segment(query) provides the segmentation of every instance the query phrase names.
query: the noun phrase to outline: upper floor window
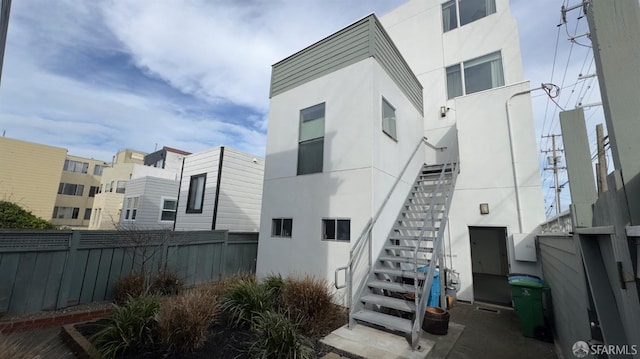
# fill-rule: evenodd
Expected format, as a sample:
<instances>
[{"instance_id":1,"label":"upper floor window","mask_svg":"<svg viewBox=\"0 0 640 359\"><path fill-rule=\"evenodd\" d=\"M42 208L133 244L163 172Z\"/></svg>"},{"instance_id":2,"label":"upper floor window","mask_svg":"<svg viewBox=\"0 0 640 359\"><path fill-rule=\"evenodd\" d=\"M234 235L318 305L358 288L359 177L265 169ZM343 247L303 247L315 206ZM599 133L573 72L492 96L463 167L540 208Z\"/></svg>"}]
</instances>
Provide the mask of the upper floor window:
<instances>
[{"instance_id":1,"label":"upper floor window","mask_svg":"<svg viewBox=\"0 0 640 359\"><path fill-rule=\"evenodd\" d=\"M89 220L91 216L92 209L90 208L86 208L85 211L84 216L84 220Z\"/></svg>"},{"instance_id":2,"label":"upper floor window","mask_svg":"<svg viewBox=\"0 0 640 359\"><path fill-rule=\"evenodd\" d=\"M501 55L500 51L486 55L458 64L453 65L446 68L447 86L447 94L449 99L466 94L469 94L497 87L504 85L504 78Z\"/></svg>"},{"instance_id":3,"label":"upper floor window","mask_svg":"<svg viewBox=\"0 0 640 359\"><path fill-rule=\"evenodd\" d=\"M177 208L177 199L173 198L162 198L162 204L160 216L160 221L175 221Z\"/></svg>"},{"instance_id":4,"label":"upper floor window","mask_svg":"<svg viewBox=\"0 0 640 359\"><path fill-rule=\"evenodd\" d=\"M442 4L443 27L443 31L446 32L492 14L496 12L495 0L451 0Z\"/></svg>"},{"instance_id":5,"label":"upper floor window","mask_svg":"<svg viewBox=\"0 0 640 359\"><path fill-rule=\"evenodd\" d=\"M88 171L89 163L78 161L69 160L65 160L64 166L62 170L70 172L82 173L86 174Z\"/></svg>"},{"instance_id":6,"label":"upper floor window","mask_svg":"<svg viewBox=\"0 0 640 359\"><path fill-rule=\"evenodd\" d=\"M118 180L117 182L116 193L125 193L127 181Z\"/></svg>"},{"instance_id":7,"label":"upper floor window","mask_svg":"<svg viewBox=\"0 0 640 359\"><path fill-rule=\"evenodd\" d=\"M89 197L95 197L96 194L99 193L99 187L97 186L90 186Z\"/></svg>"},{"instance_id":8,"label":"upper floor window","mask_svg":"<svg viewBox=\"0 0 640 359\"><path fill-rule=\"evenodd\" d=\"M100 165L95 165L94 168L93 174L97 176L102 176L103 170L108 166Z\"/></svg>"},{"instance_id":9,"label":"upper floor window","mask_svg":"<svg viewBox=\"0 0 640 359\"><path fill-rule=\"evenodd\" d=\"M69 207L61 207L55 206L54 209L52 218L57 219L77 219L79 214L79 208Z\"/></svg>"},{"instance_id":10,"label":"upper floor window","mask_svg":"<svg viewBox=\"0 0 640 359\"><path fill-rule=\"evenodd\" d=\"M205 191L206 177L206 173L197 175L191 176L188 194L186 213L202 213L203 209L203 204Z\"/></svg>"},{"instance_id":11,"label":"upper floor window","mask_svg":"<svg viewBox=\"0 0 640 359\"><path fill-rule=\"evenodd\" d=\"M139 204L139 197L127 197L124 201L124 214L125 212L124 220L128 220L135 221Z\"/></svg>"},{"instance_id":12,"label":"upper floor window","mask_svg":"<svg viewBox=\"0 0 640 359\"><path fill-rule=\"evenodd\" d=\"M299 175L322 172L323 168L324 135L325 129L325 102L300 111L299 145L298 150L298 155L297 174Z\"/></svg>"},{"instance_id":13,"label":"upper floor window","mask_svg":"<svg viewBox=\"0 0 640 359\"><path fill-rule=\"evenodd\" d=\"M383 98L382 101L382 128L383 132L393 139L397 141L396 120L396 110L387 100Z\"/></svg>"},{"instance_id":14,"label":"upper floor window","mask_svg":"<svg viewBox=\"0 0 640 359\"><path fill-rule=\"evenodd\" d=\"M70 195L77 196L83 196L84 185L76 184L64 183L60 183L59 185L58 194Z\"/></svg>"}]
</instances>

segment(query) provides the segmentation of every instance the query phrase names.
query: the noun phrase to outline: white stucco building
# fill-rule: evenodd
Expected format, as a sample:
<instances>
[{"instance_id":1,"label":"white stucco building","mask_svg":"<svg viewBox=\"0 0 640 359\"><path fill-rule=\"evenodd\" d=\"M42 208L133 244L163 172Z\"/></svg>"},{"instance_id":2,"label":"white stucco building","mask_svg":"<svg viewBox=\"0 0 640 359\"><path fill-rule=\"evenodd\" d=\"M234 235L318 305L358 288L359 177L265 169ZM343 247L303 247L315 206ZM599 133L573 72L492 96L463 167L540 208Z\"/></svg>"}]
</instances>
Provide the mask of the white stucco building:
<instances>
[{"instance_id":1,"label":"white stucco building","mask_svg":"<svg viewBox=\"0 0 640 359\"><path fill-rule=\"evenodd\" d=\"M508 0L454 0L443 3L439 0L411 0L378 19L371 15L273 65L257 272L259 276L271 273L318 275L333 283L335 270L347 263L352 246L369 221L389 198L371 232L374 260L382 250L422 165L436 165L457 159L460 170L448 214L449 222L444 235L445 266L460 273L459 300L484 300L499 303L511 302L505 275L510 272L539 274L532 234L545 218L538 166L529 83L523 80L517 25L510 13ZM394 190L389 192L406 164L408 168ZM420 148L422 136L427 138L428 144Z\"/></svg>"}]
</instances>

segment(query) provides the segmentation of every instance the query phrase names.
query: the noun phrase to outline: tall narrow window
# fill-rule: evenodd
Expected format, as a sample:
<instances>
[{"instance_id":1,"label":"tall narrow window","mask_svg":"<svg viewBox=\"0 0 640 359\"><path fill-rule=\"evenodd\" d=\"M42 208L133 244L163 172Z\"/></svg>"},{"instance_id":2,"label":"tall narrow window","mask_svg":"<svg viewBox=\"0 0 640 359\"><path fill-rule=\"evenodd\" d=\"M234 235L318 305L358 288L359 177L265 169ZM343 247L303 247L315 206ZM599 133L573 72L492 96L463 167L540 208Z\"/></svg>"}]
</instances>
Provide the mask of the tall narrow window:
<instances>
[{"instance_id":1,"label":"tall narrow window","mask_svg":"<svg viewBox=\"0 0 640 359\"><path fill-rule=\"evenodd\" d=\"M103 170L108 166L100 165L95 165L94 168L93 174L97 176L102 176Z\"/></svg>"},{"instance_id":2,"label":"tall narrow window","mask_svg":"<svg viewBox=\"0 0 640 359\"><path fill-rule=\"evenodd\" d=\"M90 186L89 197L95 197L96 194L99 193L99 187L97 186Z\"/></svg>"},{"instance_id":3,"label":"tall narrow window","mask_svg":"<svg viewBox=\"0 0 640 359\"><path fill-rule=\"evenodd\" d=\"M133 221L135 220L137 216L137 212L139 204L139 197L128 197L124 199L124 219L127 220Z\"/></svg>"},{"instance_id":4,"label":"tall narrow window","mask_svg":"<svg viewBox=\"0 0 640 359\"><path fill-rule=\"evenodd\" d=\"M443 26L443 32L446 32L455 28L457 28L457 17L456 4L455 0L452 0L442 4Z\"/></svg>"},{"instance_id":5,"label":"tall narrow window","mask_svg":"<svg viewBox=\"0 0 640 359\"><path fill-rule=\"evenodd\" d=\"M449 99L463 95L462 83L462 79L461 75L460 64L455 65L451 66L446 69L447 83L447 95Z\"/></svg>"},{"instance_id":6,"label":"tall narrow window","mask_svg":"<svg viewBox=\"0 0 640 359\"><path fill-rule=\"evenodd\" d=\"M160 221L175 221L176 216L177 204L177 200L173 198L169 199L170 198L163 198L162 201L162 207L160 217Z\"/></svg>"},{"instance_id":7,"label":"tall narrow window","mask_svg":"<svg viewBox=\"0 0 640 359\"><path fill-rule=\"evenodd\" d=\"M382 101L382 128L383 132L393 139L397 141L396 120L396 110L387 100L383 98Z\"/></svg>"},{"instance_id":8,"label":"tall narrow window","mask_svg":"<svg viewBox=\"0 0 640 359\"><path fill-rule=\"evenodd\" d=\"M323 103L304 109L300 111L300 119L299 140L298 155L297 174L299 175L322 172L323 168L324 135L325 127L325 104Z\"/></svg>"},{"instance_id":9,"label":"tall narrow window","mask_svg":"<svg viewBox=\"0 0 640 359\"><path fill-rule=\"evenodd\" d=\"M186 213L202 213L206 180L206 173L202 174L191 176L187 202Z\"/></svg>"},{"instance_id":10,"label":"tall narrow window","mask_svg":"<svg viewBox=\"0 0 640 359\"><path fill-rule=\"evenodd\" d=\"M464 62L464 72L466 93L469 94L504 85L504 79L502 66L501 53L499 52L494 52L494 53L487 55L468 61Z\"/></svg>"},{"instance_id":11,"label":"tall narrow window","mask_svg":"<svg viewBox=\"0 0 640 359\"><path fill-rule=\"evenodd\" d=\"M82 219L87 220L89 220L91 216L91 213L92 209L90 208L86 208L84 214L84 218Z\"/></svg>"}]
</instances>

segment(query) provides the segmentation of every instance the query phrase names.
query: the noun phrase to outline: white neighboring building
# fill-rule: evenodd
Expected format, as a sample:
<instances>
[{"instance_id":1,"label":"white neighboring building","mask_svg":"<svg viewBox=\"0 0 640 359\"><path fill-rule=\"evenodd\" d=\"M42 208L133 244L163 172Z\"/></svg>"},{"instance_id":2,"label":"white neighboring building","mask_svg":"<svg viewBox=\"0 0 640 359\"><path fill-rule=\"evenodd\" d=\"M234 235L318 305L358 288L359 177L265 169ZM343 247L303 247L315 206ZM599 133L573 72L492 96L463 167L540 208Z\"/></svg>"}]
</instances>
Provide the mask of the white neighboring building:
<instances>
[{"instance_id":1,"label":"white neighboring building","mask_svg":"<svg viewBox=\"0 0 640 359\"><path fill-rule=\"evenodd\" d=\"M263 203L257 266L257 274L261 277L270 273L293 274L312 274L333 281L335 269L348 263L351 246L380 205L423 137L423 106L422 87L382 28L376 17L371 15L274 65L272 78ZM373 237L379 251L423 161L424 152L420 151L410 162L409 167L389 201L386 211L374 228Z\"/></svg>"},{"instance_id":2,"label":"white neighboring building","mask_svg":"<svg viewBox=\"0 0 640 359\"><path fill-rule=\"evenodd\" d=\"M257 268L259 277L276 271L284 275L299 273L315 274L334 282L334 269L347 264L351 245L381 204L403 165L410 161L407 177L393 194L373 232L374 259L380 251L421 164L437 164L445 162L451 154L459 153L460 172L449 212L449 225L444 241L447 267L459 272L461 281L458 298L467 301L481 299L505 304L511 300L506 274L510 272L540 274L533 239L537 227L545 219L528 82L523 81L517 26L510 13L508 0L411 0L379 19L369 16L274 65L272 75L263 205ZM396 109L397 142L383 132L383 97ZM433 147L447 147L453 151L433 151L427 148L423 158L410 160L409 154L423 134ZM327 226L327 219L335 221L338 234L340 220L349 220L349 231L343 242ZM480 204L487 204L488 214L480 214ZM416 99L413 87L425 86ZM385 51L376 51L381 43L389 43ZM403 57L412 70L407 70Z\"/></svg>"},{"instance_id":3,"label":"white neighboring building","mask_svg":"<svg viewBox=\"0 0 640 359\"><path fill-rule=\"evenodd\" d=\"M260 214L264 168L264 159L227 147L223 146L193 154L185 158L182 170L175 226L175 231L202 230L226 230L238 232L257 232L260 224Z\"/></svg>"},{"instance_id":4,"label":"white neighboring building","mask_svg":"<svg viewBox=\"0 0 640 359\"><path fill-rule=\"evenodd\" d=\"M145 155L144 161L145 166L136 165L132 174L131 179L127 184L122 205L122 210L120 216L120 225L124 228L134 228L143 230L158 229L172 230L176 217L180 175L182 170L183 159L191 153L164 146L161 150Z\"/></svg>"}]
</instances>

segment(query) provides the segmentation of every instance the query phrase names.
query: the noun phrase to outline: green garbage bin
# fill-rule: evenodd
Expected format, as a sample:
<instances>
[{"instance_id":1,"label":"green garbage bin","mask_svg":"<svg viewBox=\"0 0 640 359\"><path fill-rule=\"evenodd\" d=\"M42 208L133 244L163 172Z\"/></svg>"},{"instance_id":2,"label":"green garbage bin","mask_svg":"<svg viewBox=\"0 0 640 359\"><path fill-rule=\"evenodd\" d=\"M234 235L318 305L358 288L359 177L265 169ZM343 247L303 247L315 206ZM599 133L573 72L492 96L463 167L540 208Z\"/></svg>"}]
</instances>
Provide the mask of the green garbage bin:
<instances>
[{"instance_id":1,"label":"green garbage bin","mask_svg":"<svg viewBox=\"0 0 640 359\"><path fill-rule=\"evenodd\" d=\"M521 324L523 335L527 337L536 337L536 331L545 330L545 323L544 308L545 299L542 297L546 296L550 289L546 283L538 278L517 276L519 277L509 277L509 281L512 291L512 297L515 309Z\"/></svg>"}]
</instances>

